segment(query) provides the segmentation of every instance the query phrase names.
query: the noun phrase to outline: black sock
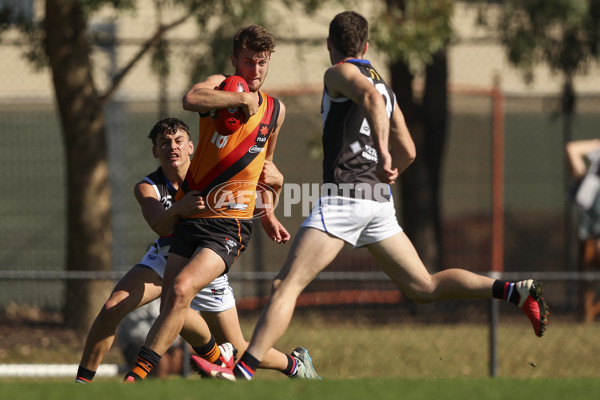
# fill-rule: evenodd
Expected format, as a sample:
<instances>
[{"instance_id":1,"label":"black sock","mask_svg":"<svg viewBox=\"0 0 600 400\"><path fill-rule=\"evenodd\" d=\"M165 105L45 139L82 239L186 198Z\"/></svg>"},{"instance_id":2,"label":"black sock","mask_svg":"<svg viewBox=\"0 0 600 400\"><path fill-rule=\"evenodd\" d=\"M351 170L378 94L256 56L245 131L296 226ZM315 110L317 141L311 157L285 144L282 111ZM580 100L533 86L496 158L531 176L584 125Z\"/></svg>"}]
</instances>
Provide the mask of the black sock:
<instances>
[{"instance_id":1,"label":"black sock","mask_svg":"<svg viewBox=\"0 0 600 400\"><path fill-rule=\"evenodd\" d=\"M492 287L492 294L493 298L502 299L512 303L518 305L520 298L519 294L515 287L515 283L507 282L505 281L495 280Z\"/></svg>"},{"instance_id":2,"label":"black sock","mask_svg":"<svg viewBox=\"0 0 600 400\"><path fill-rule=\"evenodd\" d=\"M240 359L236 364L233 371L236 378L243 378L248 380L252 379L253 376L256 370L260 365L260 361L247 352L245 352Z\"/></svg>"},{"instance_id":3,"label":"black sock","mask_svg":"<svg viewBox=\"0 0 600 400\"><path fill-rule=\"evenodd\" d=\"M211 340L205 344L201 346L192 346L193 350L199 355L203 355L211 351L216 343L216 339L212 335L210 339Z\"/></svg>"},{"instance_id":4,"label":"black sock","mask_svg":"<svg viewBox=\"0 0 600 400\"><path fill-rule=\"evenodd\" d=\"M95 375L96 372L94 371L89 370L81 366L79 366L76 377L75 382L82 383L90 383L93 379Z\"/></svg>"},{"instance_id":5,"label":"black sock","mask_svg":"<svg viewBox=\"0 0 600 400\"><path fill-rule=\"evenodd\" d=\"M291 356L286 354L287 360L288 360L288 364L285 370L281 372L288 376L293 376L297 375L297 362L295 358Z\"/></svg>"},{"instance_id":6,"label":"black sock","mask_svg":"<svg viewBox=\"0 0 600 400\"><path fill-rule=\"evenodd\" d=\"M136 363L130 372L126 375L126 379L129 376L134 376L134 378L138 377L144 380L146 377L159 362L161 358L161 356L152 350L144 346L140 350L138 354L138 358Z\"/></svg>"},{"instance_id":7,"label":"black sock","mask_svg":"<svg viewBox=\"0 0 600 400\"><path fill-rule=\"evenodd\" d=\"M201 357L212 363L216 363L219 364L220 349L218 348L215 337L211 335L209 342L204 345L200 346L193 347L193 350Z\"/></svg>"}]
</instances>

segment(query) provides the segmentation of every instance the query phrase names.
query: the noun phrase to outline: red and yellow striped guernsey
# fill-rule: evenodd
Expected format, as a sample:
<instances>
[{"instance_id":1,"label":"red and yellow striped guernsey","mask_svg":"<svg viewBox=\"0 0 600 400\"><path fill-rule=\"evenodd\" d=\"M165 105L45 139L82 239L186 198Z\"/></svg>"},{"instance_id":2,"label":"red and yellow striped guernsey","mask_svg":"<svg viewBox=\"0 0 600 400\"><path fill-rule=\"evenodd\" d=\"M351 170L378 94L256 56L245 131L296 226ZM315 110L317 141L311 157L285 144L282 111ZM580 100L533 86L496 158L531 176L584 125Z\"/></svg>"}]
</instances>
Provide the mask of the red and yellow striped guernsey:
<instances>
[{"instance_id":1,"label":"red and yellow striped guernsey","mask_svg":"<svg viewBox=\"0 0 600 400\"><path fill-rule=\"evenodd\" d=\"M190 218L232 218L247 219L252 218L254 212L256 187L264 164L265 155L271 133L275 130L280 108L279 100L259 91L259 109L238 131L228 136L219 135L213 128L209 115L201 114L199 124L199 138L196 144L196 149L183 184L176 196L176 200L180 199L186 191L199 190L205 198L207 209Z\"/></svg>"}]
</instances>

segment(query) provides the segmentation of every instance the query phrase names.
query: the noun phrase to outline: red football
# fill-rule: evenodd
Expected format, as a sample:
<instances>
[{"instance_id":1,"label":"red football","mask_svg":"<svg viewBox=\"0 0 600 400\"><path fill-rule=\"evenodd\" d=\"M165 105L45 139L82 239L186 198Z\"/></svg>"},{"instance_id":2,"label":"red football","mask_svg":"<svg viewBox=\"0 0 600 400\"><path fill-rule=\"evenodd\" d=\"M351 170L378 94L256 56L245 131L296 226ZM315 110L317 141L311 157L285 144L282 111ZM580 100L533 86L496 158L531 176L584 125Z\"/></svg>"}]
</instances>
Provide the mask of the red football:
<instances>
[{"instance_id":1,"label":"red football","mask_svg":"<svg viewBox=\"0 0 600 400\"><path fill-rule=\"evenodd\" d=\"M245 115L241 108L237 107L236 108L222 109L211 111L211 120L214 128L220 135L227 136L232 134L238 130L243 124L245 120ZM249 90L246 81L242 78L236 75L232 75L225 79L218 88L220 90L232 92L248 92Z\"/></svg>"}]
</instances>

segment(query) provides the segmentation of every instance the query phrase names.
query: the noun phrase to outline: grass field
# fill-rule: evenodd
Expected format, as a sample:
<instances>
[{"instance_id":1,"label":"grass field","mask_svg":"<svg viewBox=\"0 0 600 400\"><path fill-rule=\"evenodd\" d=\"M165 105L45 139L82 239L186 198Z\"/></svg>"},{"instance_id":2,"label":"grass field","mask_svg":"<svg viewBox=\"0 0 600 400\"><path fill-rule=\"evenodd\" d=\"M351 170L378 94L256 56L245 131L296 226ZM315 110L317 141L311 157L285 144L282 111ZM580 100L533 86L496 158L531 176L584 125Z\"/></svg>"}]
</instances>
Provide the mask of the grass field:
<instances>
[{"instance_id":1,"label":"grass field","mask_svg":"<svg viewBox=\"0 0 600 400\"><path fill-rule=\"evenodd\" d=\"M278 349L289 352L299 345L308 348L319 373L325 380L341 379L386 378L421 379L484 378L489 377L489 327L483 323L426 324L422 323L371 323L356 318L299 316L292 321L290 328L277 344ZM497 361L497 376L501 378L572 378L587 377L600 379L600 357L600 323L582 324L554 319L544 338L537 338L525 318L517 314L513 322L501 322L498 332ZM56 337L40 336L31 332L22 332L18 338L5 335L0 343L0 363L59 363L74 364L79 361L85 335L72 333L71 341L59 342ZM259 369L257 377L273 380L286 380L280 372ZM104 363L123 363L118 348L114 346ZM251 332L255 320L243 318L241 322L245 333ZM43 335L45 331L41 328L39 334Z\"/></svg>"},{"instance_id":2,"label":"grass field","mask_svg":"<svg viewBox=\"0 0 600 400\"><path fill-rule=\"evenodd\" d=\"M343 324L336 322L302 320L293 322L290 329L278 343L278 349L290 350L299 344L309 349L318 371L326 379L390 378L484 378L489 376L489 327L484 324L407 324L401 323L374 325L352 321ZM513 322L502 323L498 331L497 362L497 376L504 378L543 378L600 377L600 359L594 355L600 354L600 324L582 324L554 321L543 338L537 338L528 323L518 318ZM277 377L276 372L260 370L261 375Z\"/></svg>"},{"instance_id":3,"label":"grass field","mask_svg":"<svg viewBox=\"0 0 600 400\"><path fill-rule=\"evenodd\" d=\"M92 385L75 385L72 378L40 379L0 379L0 395L2 399L44 400L61 399L161 399L176 400L224 398L303 400L336 399L428 399L519 399L536 400L591 399L600 398L600 340L600 324L583 324L554 321L544 338L536 338L526 321L502 322L498 332L498 377L489 379L488 327L484 324L433 324L403 323L373 324L350 318L346 323L328 318L296 318L276 347L287 352L299 345L309 348L322 381L291 381L276 371L259 370L253 382L231 382L204 380L195 375L185 379L176 376L165 380L152 379L137 385L122 385L119 378L97 377ZM61 350L65 362L77 363L81 348L65 348ZM39 346L34 352L39 361L56 362L56 353L46 353ZM241 322L246 333L252 329L253 319ZM3 359L12 354L5 348ZM30 362L26 357L20 362Z\"/></svg>"},{"instance_id":4,"label":"grass field","mask_svg":"<svg viewBox=\"0 0 600 400\"><path fill-rule=\"evenodd\" d=\"M155 380L133 385L122 384L115 380L100 380L90 385L80 385L70 382L5 382L1 384L2 398L7 399L32 400L77 399L95 400L116 399L149 399L188 400L201 398L210 399L233 399L238 398L250 400L279 399L291 400L298 399L306 400L335 399L400 399L404 400L421 399L506 399L517 400L521 399L534 400L594 399L600 397L600 379L584 378L544 379L468 378L444 379L394 379L368 378L344 380L302 381L258 379L251 382L230 382L210 380L172 378L160 381Z\"/></svg>"}]
</instances>

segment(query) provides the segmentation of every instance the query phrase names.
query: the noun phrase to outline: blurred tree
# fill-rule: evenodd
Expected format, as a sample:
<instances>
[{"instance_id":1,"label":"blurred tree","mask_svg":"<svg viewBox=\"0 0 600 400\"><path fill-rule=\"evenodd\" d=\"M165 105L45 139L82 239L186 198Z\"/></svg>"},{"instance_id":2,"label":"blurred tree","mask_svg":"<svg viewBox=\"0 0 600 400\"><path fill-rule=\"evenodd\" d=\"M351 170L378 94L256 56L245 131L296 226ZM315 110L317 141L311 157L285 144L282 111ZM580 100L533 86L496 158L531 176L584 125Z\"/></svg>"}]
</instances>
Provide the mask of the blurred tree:
<instances>
[{"instance_id":1,"label":"blurred tree","mask_svg":"<svg viewBox=\"0 0 600 400\"><path fill-rule=\"evenodd\" d=\"M167 34L174 28L190 20L197 21L199 41L209 50L200 57L193 69L201 73L223 71L228 64L231 36L237 28L250 23L263 24L266 0L148 0L144 2L135 0L45 0L45 5L38 19L33 15L25 15L22 0L12 1L3 1L0 11L0 34L15 25L29 41L29 47L25 52L32 64L38 67L50 66L66 151L68 228L66 269L81 271L108 271L112 269L111 202L108 169L105 108L127 75L141 59L150 53L153 71L162 79L169 73L169 52ZM137 53L116 72L106 87L99 88L100 81L91 59L96 44L112 39L90 31L89 22L94 15L112 10L115 19L123 11L135 11L138 6L154 6L156 20L148 23L148 36L139 47ZM104 293L112 287L112 283L89 280L69 280L66 286L64 319L67 326L87 331L103 301ZM299 1L306 11L313 10L319 2L310 0ZM208 28L213 18L220 22L214 31ZM169 18L164 15L168 6Z\"/></svg>"},{"instance_id":2,"label":"blurred tree","mask_svg":"<svg viewBox=\"0 0 600 400\"><path fill-rule=\"evenodd\" d=\"M417 153L415 161L401 176L402 224L425 263L431 269L438 269L442 264L442 232L439 199L440 175L447 132L447 46L452 35L451 20L453 12L453 2L449 0L385 0L386 8L373 26L373 39L380 49L384 49L390 58L389 66L393 89L397 96L398 103L405 116L407 124L415 142ZM421 99L413 91L413 82L418 75L424 78L424 90Z\"/></svg>"},{"instance_id":3,"label":"blurred tree","mask_svg":"<svg viewBox=\"0 0 600 400\"><path fill-rule=\"evenodd\" d=\"M548 65L552 71L562 74L563 83L561 112L566 115L570 115L574 112L575 93L572 81L577 74L586 74L589 63L598 57L600 33L600 0L534 0L522 1L508 0L501 3L501 12L495 26L506 49L509 61L523 71L525 80L529 82L534 79L534 68L542 63ZM486 12L479 12L480 19L484 24L487 20Z\"/></svg>"},{"instance_id":4,"label":"blurred tree","mask_svg":"<svg viewBox=\"0 0 600 400\"><path fill-rule=\"evenodd\" d=\"M530 82L535 78L534 69L540 65L548 65L551 71L562 76L562 90L560 96L560 108L554 112L562 117L563 135L563 145L572 140L572 124L576 101L576 94L574 86L574 77L587 74L590 63L599 58L600 20L600 0L529 0L525 1L507 0L500 3L500 12L497 19L488 23L489 7L485 4L479 4L479 23L497 30L499 37L507 52L508 61L522 70L525 82ZM569 269L574 268L575 258L572 244L575 230L572 226L571 203L568 198L565 202L565 221L566 263ZM567 196L570 178L565 161L565 196Z\"/></svg>"}]
</instances>

